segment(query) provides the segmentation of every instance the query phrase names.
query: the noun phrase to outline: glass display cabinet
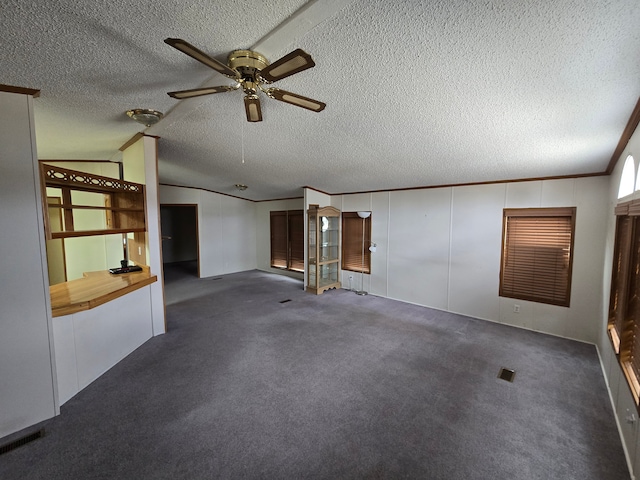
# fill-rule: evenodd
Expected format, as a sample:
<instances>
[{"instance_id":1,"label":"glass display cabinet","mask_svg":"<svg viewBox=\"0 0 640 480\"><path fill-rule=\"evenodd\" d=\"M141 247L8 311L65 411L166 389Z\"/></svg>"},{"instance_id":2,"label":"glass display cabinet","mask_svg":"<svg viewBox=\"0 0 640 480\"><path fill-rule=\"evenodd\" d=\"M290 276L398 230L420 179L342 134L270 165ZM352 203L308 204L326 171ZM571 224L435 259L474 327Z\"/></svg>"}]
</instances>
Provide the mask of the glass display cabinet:
<instances>
[{"instance_id":1,"label":"glass display cabinet","mask_svg":"<svg viewBox=\"0 0 640 480\"><path fill-rule=\"evenodd\" d=\"M318 294L332 288L340 288L341 284L339 280L340 270L339 256L340 252L340 210L330 206L324 207L312 206L308 211L308 238L307 291Z\"/></svg>"}]
</instances>

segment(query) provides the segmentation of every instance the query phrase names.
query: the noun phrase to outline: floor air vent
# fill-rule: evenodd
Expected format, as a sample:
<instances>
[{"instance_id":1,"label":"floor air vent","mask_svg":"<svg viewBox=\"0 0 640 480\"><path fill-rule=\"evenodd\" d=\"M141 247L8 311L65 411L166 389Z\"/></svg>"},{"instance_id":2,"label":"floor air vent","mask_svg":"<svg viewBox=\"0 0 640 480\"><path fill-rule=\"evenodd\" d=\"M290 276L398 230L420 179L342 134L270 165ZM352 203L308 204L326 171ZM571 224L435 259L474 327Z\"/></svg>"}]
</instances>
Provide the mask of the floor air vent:
<instances>
[{"instance_id":1,"label":"floor air vent","mask_svg":"<svg viewBox=\"0 0 640 480\"><path fill-rule=\"evenodd\" d=\"M512 383L515 377L515 371L510 369L504 368L504 367L500 369L498 376L501 379Z\"/></svg>"},{"instance_id":2,"label":"floor air vent","mask_svg":"<svg viewBox=\"0 0 640 480\"><path fill-rule=\"evenodd\" d=\"M279 303L283 304L291 301L291 299L285 299L287 300L283 300L279 302Z\"/></svg>"},{"instance_id":3,"label":"floor air vent","mask_svg":"<svg viewBox=\"0 0 640 480\"><path fill-rule=\"evenodd\" d=\"M44 429L39 430L4 445L0 446L0 455L7 453L44 436Z\"/></svg>"}]
</instances>

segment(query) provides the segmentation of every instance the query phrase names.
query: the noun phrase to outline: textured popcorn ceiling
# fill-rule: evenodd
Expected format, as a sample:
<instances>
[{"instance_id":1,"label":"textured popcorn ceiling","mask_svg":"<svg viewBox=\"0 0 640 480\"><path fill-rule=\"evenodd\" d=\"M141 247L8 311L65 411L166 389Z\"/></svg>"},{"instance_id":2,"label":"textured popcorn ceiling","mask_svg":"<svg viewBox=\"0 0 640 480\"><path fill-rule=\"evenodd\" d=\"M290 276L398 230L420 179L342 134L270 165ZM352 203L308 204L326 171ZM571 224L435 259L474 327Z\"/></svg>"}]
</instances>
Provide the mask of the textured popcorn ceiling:
<instances>
[{"instance_id":1,"label":"textured popcorn ceiling","mask_svg":"<svg viewBox=\"0 0 640 480\"><path fill-rule=\"evenodd\" d=\"M118 148L143 127L123 115L129 108L152 108L170 113L147 133L159 135L160 182L204 188L256 200L300 196L303 185L334 193L604 172L640 94L640 2L636 0L527 0L337 1L265 0L258 2L191 0L46 1L4 0L0 12L0 83L40 89L42 95L34 101L39 158L119 159ZM241 92L237 91L178 102L165 94L170 91L232 82L162 42L166 37L181 37L224 62L230 50L253 47L273 61L299 46L312 55L316 67L280 81L274 86L327 102L324 112L314 113L263 97L263 123L249 124L245 119ZM233 189L236 182L250 185L244 193Z\"/></svg>"}]
</instances>

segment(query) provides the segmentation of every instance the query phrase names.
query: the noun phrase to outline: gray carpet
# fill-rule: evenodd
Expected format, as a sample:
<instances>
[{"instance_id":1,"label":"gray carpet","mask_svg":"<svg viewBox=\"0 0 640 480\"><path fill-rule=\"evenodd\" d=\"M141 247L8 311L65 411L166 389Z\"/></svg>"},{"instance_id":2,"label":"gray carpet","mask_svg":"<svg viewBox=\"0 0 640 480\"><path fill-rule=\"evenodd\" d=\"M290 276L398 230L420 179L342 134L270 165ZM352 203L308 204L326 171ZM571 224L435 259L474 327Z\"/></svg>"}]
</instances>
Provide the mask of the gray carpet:
<instances>
[{"instance_id":1,"label":"gray carpet","mask_svg":"<svg viewBox=\"0 0 640 480\"><path fill-rule=\"evenodd\" d=\"M46 437L0 456L1 479L399 479L546 479L613 480L630 478L594 346L371 296L359 296L345 290L332 290L318 296L303 292L299 280L253 271L200 280L174 266L166 271L169 333L146 343L62 407L62 415L46 423ZM517 370L513 384L496 377L502 366Z\"/></svg>"}]
</instances>

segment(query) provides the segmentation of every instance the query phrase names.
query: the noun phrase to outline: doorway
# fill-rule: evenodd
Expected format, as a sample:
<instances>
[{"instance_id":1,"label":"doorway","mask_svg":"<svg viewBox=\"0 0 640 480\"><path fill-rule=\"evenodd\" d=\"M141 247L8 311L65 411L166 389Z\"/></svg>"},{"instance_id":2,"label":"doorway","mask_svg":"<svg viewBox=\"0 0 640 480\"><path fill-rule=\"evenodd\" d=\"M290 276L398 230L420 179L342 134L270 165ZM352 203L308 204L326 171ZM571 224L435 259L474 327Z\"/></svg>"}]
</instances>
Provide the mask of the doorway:
<instances>
[{"instance_id":1,"label":"doorway","mask_svg":"<svg viewBox=\"0 0 640 480\"><path fill-rule=\"evenodd\" d=\"M165 274L165 283L175 277L193 276L200 277L200 270L198 232L198 213L196 204L160 204L163 267Z\"/></svg>"}]
</instances>

